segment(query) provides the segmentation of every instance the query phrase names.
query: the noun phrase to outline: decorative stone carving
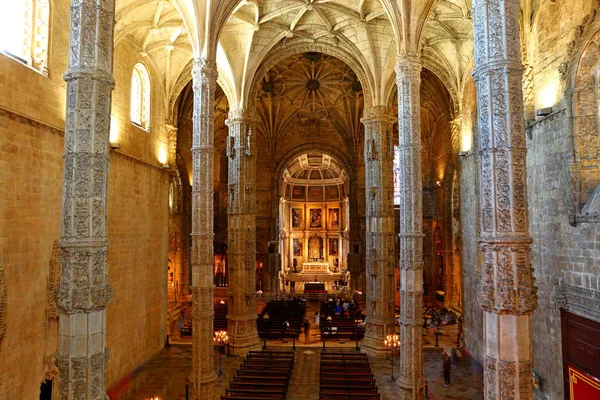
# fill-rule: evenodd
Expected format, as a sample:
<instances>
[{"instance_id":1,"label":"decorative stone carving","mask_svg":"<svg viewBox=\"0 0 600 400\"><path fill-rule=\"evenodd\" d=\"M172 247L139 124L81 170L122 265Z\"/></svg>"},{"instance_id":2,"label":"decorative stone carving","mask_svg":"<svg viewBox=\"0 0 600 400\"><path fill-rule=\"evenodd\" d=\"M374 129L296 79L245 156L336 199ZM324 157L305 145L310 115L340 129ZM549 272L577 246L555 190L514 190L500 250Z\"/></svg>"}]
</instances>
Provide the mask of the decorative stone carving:
<instances>
[{"instance_id":1,"label":"decorative stone carving","mask_svg":"<svg viewBox=\"0 0 600 400\"><path fill-rule=\"evenodd\" d=\"M422 192L422 181L420 107L420 78L421 68L419 56L415 54L403 54L399 56L396 68L396 79L398 95L398 120L399 144L398 148L399 170L399 183L403 189L400 194L400 304L400 326L401 356L399 384L401 399L422 399L424 385L422 363L422 315L423 273Z\"/></svg>"},{"instance_id":2,"label":"decorative stone carving","mask_svg":"<svg viewBox=\"0 0 600 400\"><path fill-rule=\"evenodd\" d=\"M47 279L46 298L46 320L57 319L58 315L57 299L56 295L59 288L60 280L60 249L57 241L54 241L53 248L49 265L49 275Z\"/></svg>"},{"instance_id":3,"label":"decorative stone carving","mask_svg":"<svg viewBox=\"0 0 600 400\"><path fill-rule=\"evenodd\" d=\"M168 162L172 169L176 169L176 162L177 140L177 134L178 130L176 126L171 124L166 123L165 126L167 130L168 142Z\"/></svg>"},{"instance_id":4,"label":"decorative stone carving","mask_svg":"<svg viewBox=\"0 0 600 400\"><path fill-rule=\"evenodd\" d=\"M67 105L65 138L62 225L62 235L60 245L60 283L55 295L59 314L60 333L58 358L59 374L59 399L104 399L106 395L105 369L106 339L105 325L107 304L112 298L112 289L108 283L107 252L107 216L108 144L110 120L111 94L114 84L112 77L114 14L114 1L78 0L71 3L71 32L68 68L64 78L67 83ZM96 368L87 368L92 363ZM86 347L80 343L90 343ZM100 363L92 362L100 358Z\"/></svg>"},{"instance_id":5,"label":"decorative stone carving","mask_svg":"<svg viewBox=\"0 0 600 400\"><path fill-rule=\"evenodd\" d=\"M6 286L4 273L4 269L0 266L0 341L3 339L6 333Z\"/></svg>"},{"instance_id":6,"label":"decorative stone carving","mask_svg":"<svg viewBox=\"0 0 600 400\"><path fill-rule=\"evenodd\" d=\"M537 289L534 285L533 271L531 267L526 188L526 149L523 110L522 71L519 30L519 5L517 0L474 0L473 5L475 52L475 65L474 76L477 89L481 201L481 229L479 241L483 257L481 285L479 301L486 314L484 318L486 366L484 370L485 399L521 398L529 400L532 396L531 378L521 382L517 372L529 368L532 360L531 349L530 315L537 306Z\"/></svg>"},{"instance_id":7,"label":"decorative stone carving","mask_svg":"<svg viewBox=\"0 0 600 400\"><path fill-rule=\"evenodd\" d=\"M213 363L213 317L214 311L212 299L214 291L213 278L213 268L214 258L213 249L214 227L213 219L214 209L213 193L214 147L214 131L213 106L217 73L216 64L213 60L201 59L195 60L192 70L194 95L192 165L193 169L191 251L192 281L192 304L193 354L192 373L190 377L193 392L192 398L214 400L214 386L216 378Z\"/></svg>"},{"instance_id":8,"label":"decorative stone carving","mask_svg":"<svg viewBox=\"0 0 600 400\"><path fill-rule=\"evenodd\" d=\"M551 296L551 302L554 308L567 310L573 313L600 323L600 291L597 290L570 285L561 282L554 287Z\"/></svg>"},{"instance_id":9,"label":"decorative stone carving","mask_svg":"<svg viewBox=\"0 0 600 400\"><path fill-rule=\"evenodd\" d=\"M228 205L228 252L229 296L233 301L229 303L228 314L228 330L235 344L235 349L241 353L260 347L256 325L256 276L255 272L256 256L256 156L251 150L254 146L255 137L252 133L252 125L256 123L251 111L239 109L230 111L229 118L226 123L229 128L229 143L228 147L229 157L229 173L228 186L230 195Z\"/></svg>"},{"instance_id":10,"label":"decorative stone carving","mask_svg":"<svg viewBox=\"0 0 600 400\"><path fill-rule=\"evenodd\" d=\"M372 354L379 355L385 353L384 341L387 334L393 333L394 321L394 304L389 305L389 300L394 298L394 292L393 281L388 281L385 277L394 270L394 226L393 219L394 215L393 202L393 162L392 125L395 120L388 107L378 106L367 110L364 117L361 121L365 127L365 146L366 200L366 252L367 266L366 297L370 300L370 305L367 309L367 324L362 348Z\"/></svg>"}]
</instances>

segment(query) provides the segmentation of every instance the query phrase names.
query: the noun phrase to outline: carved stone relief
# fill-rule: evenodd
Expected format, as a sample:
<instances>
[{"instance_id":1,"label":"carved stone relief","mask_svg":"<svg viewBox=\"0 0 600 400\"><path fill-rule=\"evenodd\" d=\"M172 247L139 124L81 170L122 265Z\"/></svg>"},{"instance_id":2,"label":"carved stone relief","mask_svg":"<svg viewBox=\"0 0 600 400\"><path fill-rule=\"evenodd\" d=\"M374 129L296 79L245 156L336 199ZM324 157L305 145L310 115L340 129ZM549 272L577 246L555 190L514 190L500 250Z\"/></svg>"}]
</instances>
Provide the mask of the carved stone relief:
<instances>
[{"instance_id":1,"label":"carved stone relief","mask_svg":"<svg viewBox=\"0 0 600 400\"><path fill-rule=\"evenodd\" d=\"M6 287L4 271L3 267L0 267L0 341L3 339L6 333Z\"/></svg>"},{"instance_id":2,"label":"carved stone relief","mask_svg":"<svg viewBox=\"0 0 600 400\"><path fill-rule=\"evenodd\" d=\"M60 340L72 344L68 346L60 346L58 357L59 375L59 399L103 399L106 395L105 379L106 333L103 327L98 331L94 321L105 320L106 306L112 298L112 289L108 282L107 253L107 219L108 147L111 95L114 84L112 73L114 19L114 0L98 2L94 0L72 1L71 14L71 32L68 68L64 78L67 83L67 107L65 139L62 222L62 233L59 257L53 257L53 263L60 261L59 287L55 292L60 321L63 325L60 330ZM90 341L97 342L82 352L76 344Z\"/></svg>"},{"instance_id":3,"label":"carved stone relief","mask_svg":"<svg viewBox=\"0 0 600 400\"><path fill-rule=\"evenodd\" d=\"M400 311L401 361L399 384L400 388L400 398L407 399L411 398L422 399L424 386L421 351L422 337L423 251L422 180L420 106L420 80L421 66L419 56L414 54L402 54L398 59L396 70L396 79L398 91L398 122L399 139L398 154L400 162L399 167L399 182L404 188L400 196L400 287L401 307Z\"/></svg>"},{"instance_id":4,"label":"carved stone relief","mask_svg":"<svg viewBox=\"0 0 600 400\"><path fill-rule=\"evenodd\" d=\"M554 308L567 310L573 313L600 323L600 291L571 285L561 282L555 286L551 295L551 301Z\"/></svg>"},{"instance_id":5,"label":"carved stone relief","mask_svg":"<svg viewBox=\"0 0 600 400\"><path fill-rule=\"evenodd\" d=\"M200 59L195 61L192 69L194 98L192 162L193 176L192 199L192 240L191 244L192 290L193 355L192 372L190 379L194 398L203 399L213 399L216 376L212 362L213 354L213 294L214 290L213 279L213 265L214 261L213 246L214 229L213 222L214 197L213 199L214 137L213 106L217 74L216 64L213 60Z\"/></svg>"}]
</instances>

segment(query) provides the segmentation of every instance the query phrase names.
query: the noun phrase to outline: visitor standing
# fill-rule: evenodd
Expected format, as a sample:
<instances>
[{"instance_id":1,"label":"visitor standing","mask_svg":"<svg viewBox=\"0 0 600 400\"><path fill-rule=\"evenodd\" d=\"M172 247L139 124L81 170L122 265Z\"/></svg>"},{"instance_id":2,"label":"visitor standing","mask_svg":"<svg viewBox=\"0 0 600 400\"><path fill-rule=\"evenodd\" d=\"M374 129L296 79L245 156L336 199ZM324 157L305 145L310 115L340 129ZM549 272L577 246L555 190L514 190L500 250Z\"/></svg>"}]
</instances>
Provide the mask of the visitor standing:
<instances>
[{"instance_id":1,"label":"visitor standing","mask_svg":"<svg viewBox=\"0 0 600 400\"><path fill-rule=\"evenodd\" d=\"M450 387L451 385L451 361L449 356L447 352L444 350L443 355L443 368L444 382L445 382L444 386L446 387Z\"/></svg>"},{"instance_id":2,"label":"visitor standing","mask_svg":"<svg viewBox=\"0 0 600 400\"><path fill-rule=\"evenodd\" d=\"M315 325L318 326L320 325L320 319L319 312L317 311L315 311Z\"/></svg>"},{"instance_id":3,"label":"visitor standing","mask_svg":"<svg viewBox=\"0 0 600 400\"><path fill-rule=\"evenodd\" d=\"M310 319L306 318L303 325L305 338L305 344L309 344L310 342L310 338L309 334L310 326L309 320Z\"/></svg>"}]
</instances>

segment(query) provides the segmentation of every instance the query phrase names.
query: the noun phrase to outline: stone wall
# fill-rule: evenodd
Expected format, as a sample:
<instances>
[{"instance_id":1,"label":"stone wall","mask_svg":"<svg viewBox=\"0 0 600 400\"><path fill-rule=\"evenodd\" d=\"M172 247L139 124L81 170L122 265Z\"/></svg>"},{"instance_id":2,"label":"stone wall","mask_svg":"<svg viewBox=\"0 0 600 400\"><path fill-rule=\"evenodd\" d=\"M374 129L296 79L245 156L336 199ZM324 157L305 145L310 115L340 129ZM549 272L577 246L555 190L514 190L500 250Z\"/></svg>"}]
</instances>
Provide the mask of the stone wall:
<instances>
[{"instance_id":1,"label":"stone wall","mask_svg":"<svg viewBox=\"0 0 600 400\"><path fill-rule=\"evenodd\" d=\"M109 273L114 299L107 307L107 346L111 354L107 369L107 387L109 387L161 349L164 344L166 332L168 230L168 172L161 168L161 163L167 161L167 136L160 78L150 64L145 64L150 75L151 95L150 129L146 131L130 123L131 76L135 63L145 61L139 58L135 43L125 39L115 47L114 64L115 89L113 93L112 110L113 123L111 133L111 141L119 141L121 148L110 153L108 235L109 245Z\"/></svg>"},{"instance_id":2,"label":"stone wall","mask_svg":"<svg viewBox=\"0 0 600 400\"><path fill-rule=\"evenodd\" d=\"M571 89L568 82L561 80L559 72L561 64L573 63L569 43L586 31L579 26L587 15L591 15L594 7L598 7L598 1L580 1L557 0L552 6L541 4L528 36L528 47L529 63L532 67L535 97L535 108L554 106L554 113L548 117L540 118L529 126L527 146L528 200L530 234L533 240L532 251L532 264L538 290L538 307L532 317L534 371L540 376L542 383L540 390L534 390L535 399L562 399L564 394L562 364L560 312L552 304L554 287L561 281L576 287L596 290L600 289L600 240L600 226L596 223L585 223L574 226L569 225L569 200L571 196L569 177L569 163L573 159L570 116L566 108L570 106L563 97L563 92Z\"/></svg>"},{"instance_id":3,"label":"stone wall","mask_svg":"<svg viewBox=\"0 0 600 400\"><path fill-rule=\"evenodd\" d=\"M108 239L110 243L108 259L110 282L113 288L113 300L107 307L107 345L111 354L107 370L107 383L108 387L148 359L163 347L166 333L168 208L167 197L168 177L166 172L113 151L111 158L109 181L109 212Z\"/></svg>"},{"instance_id":4,"label":"stone wall","mask_svg":"<svg viewBox=\"0 0 600 400\"><path fill-rule=\"evenodd\" d=\"M57 337L56 330L46 337L46 287L53 242L60 239L61 204L63 163L63 132L7 112L0 108L0 212L2 216L0 220L0 264L4 269L6 289L6 334L0 345L0 399L33 399L39 397L39 387L45 374L43 359L45 355L51 355L56 351Z\"/></svg>"},{"instance_id":5,"label":"stone wall","mask_svg":"<svg viewBox=\"0 0 600 400\"><path fill-rule=\"evenodd\" d=\"M55 329L46 328L46 288L53 242L60 239L65 104L66 92L62 76L66 69L66 53L69 35L69 29L53 29L49 48L48 77L0 53L0 216L0 264L4 269L6 300L4 311L6 315L6 335L0 342L0 400L39 398L40 385L48 369L44 364L44 356L56 353L57 333L56 324L48 324ZM55 0L52 4L52 27L69 27L69 0Z\"/></svg>"},{"instance_id":6,"label":"stone wall","mask_svg":"<svg viewBox=\"0 0 600 400\"><path fill-rule=\"evenodd\" d=\"M561 324L559 310L553 308L550 300L553 287L558 284L559 278L565 278L568 284L582 285L581 272L598 264L600 243L595 240L599 230L595 223L574 227L569 225L566 200L568 187L569 134L567 114L564 110L532 126L529 130L532 140L528 140L528 155L527 159L529 203L530 233L533 239L532 252L532 264L535 269L536 284L538 288L538 308L532 316L534 371L541 376L543 393L537 393L539 399L561 399L563 392L561 350ZM597 278L593 284L597 288Z\"/></svg>"},{"instance_id":7,"label":"stone wall","mask_svg":"<svg viewBox=\"0 0 600 400\"><path fill-rule=\"evenodd\" d=\"M0 343L0 400L39 398L39 387L49 369L44 363L44 357L56 353L56 331L45 326L47 297L46 288L53 242L60 239L63 168L63 144L66 92L62 74L66 71L70 16L69 0L55 0L52 5L48 76L43 75L0 53L0 198L0 234L1 240L0 264L4 269L6 285L6 335ZM132 44L124 40L116 49L114 74L116 85L113 98L114 140L121 144L120 155L111 150L109 185L109 215L108 226L110 283L114 290L114 299L107 310L108 326L107 345L111 354L108 364L107 382L109 386L143 362L163 346L166 326L166 308L168 192L167 173L160 168L160 159L167 148L160 80L149 65L152 87L152 121L149 133L129 124L131 73L136 60Z\"/></svg>"}]
</instances>

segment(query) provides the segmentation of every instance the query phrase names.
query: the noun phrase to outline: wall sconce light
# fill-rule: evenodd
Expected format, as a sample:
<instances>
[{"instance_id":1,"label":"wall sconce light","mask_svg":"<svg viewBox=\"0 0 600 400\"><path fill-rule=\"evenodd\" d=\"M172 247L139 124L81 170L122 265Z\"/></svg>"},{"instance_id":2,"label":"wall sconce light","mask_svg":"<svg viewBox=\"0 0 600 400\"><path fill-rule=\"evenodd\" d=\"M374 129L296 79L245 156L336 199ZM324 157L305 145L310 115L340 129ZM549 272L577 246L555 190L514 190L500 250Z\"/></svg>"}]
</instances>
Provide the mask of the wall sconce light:
<instances>
[{"instance_id":1,"label":"wall sconce light","mask_svg":"<svg viewBox=\"0 0 600 400\"><path fill-rule=\"evenodd\" d=\"M119 149L120 147L120 143L116 142L109 142L110 148L113 149Z\"/></svg>"},{"instance_id":2,"label":"wall sconce light","mask_svg":"<svg viewBox=\"0 0 600 400\"><path fill-rule=\"evenodd\" d=\"M539 117L547 116L551 114L553 112L553 108L551 107L548 107L544 108L538 109L536 115Z\"/></svg>"},{"instance_id":3,"label":"wall sconce light","mask_svg":"<svg viewBox=\"0 0 600 400\"><path fill-rule=\"evenodd\" d=\"M168 169L170 168L170 164L168 163L162 163L161 166L163 169Z\"/></svg>"},{"instance_id":4,"label":"wall sconce light","mask_svg":"<svg viewBox=\"0 0 600 400\"><path fill-rule=\"evenodd\" d=\"M436 181L436 185L439 187L443 186L442 185L440 181L438 181L440 180Z\"/></svg>"}]
</instances>

